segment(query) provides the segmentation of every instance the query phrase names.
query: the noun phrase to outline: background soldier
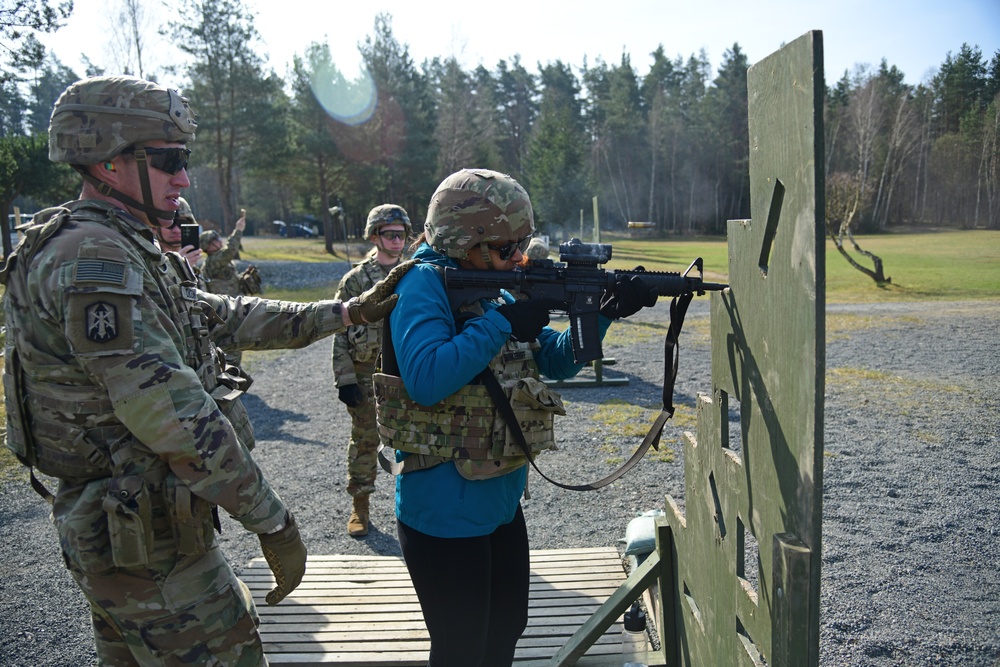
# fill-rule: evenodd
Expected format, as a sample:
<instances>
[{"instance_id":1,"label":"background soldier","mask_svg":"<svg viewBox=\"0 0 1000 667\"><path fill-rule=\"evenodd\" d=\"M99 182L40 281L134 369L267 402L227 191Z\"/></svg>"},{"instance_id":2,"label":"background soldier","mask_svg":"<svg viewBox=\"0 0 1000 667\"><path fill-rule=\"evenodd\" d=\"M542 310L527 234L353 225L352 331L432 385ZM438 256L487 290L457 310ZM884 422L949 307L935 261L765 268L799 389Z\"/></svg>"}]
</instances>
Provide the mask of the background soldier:
<instances>
[{"instance_id":1,"label":"background soldier","mask_svg":"<svg viewBox=\"0 0 1000 667\"><path fill-rule=\"evenodd\" d=\"M246 225L245 210L241 210L241 216L235 224L234 229L227 241L223 240L217 231L209 230L202 232L199 240L205 255L205 260L202 272L208 284L209 291L218 294L224 294L236 296L241 294L238 271L235 262L236 256L240 249L240 244Z\"/></svg>"},{"instance_id":2,"label":"background soldier","mask_svg":"<svg viewBox=\"0 0 1000 667\"><path fill-rule=\"evenodd\" d=\"M348 492L353 498L353 506L347 527L350 535L358 537L367 535L369 522L369 496L374 490L377 468L377 451L379 439L376 427L372 382L376 358L381 348L381 322L351 326L346 332L334 336L332 355L333 368L339 400L346 405L352 420L352 431L348 451ZM367 219L365 234L374 247L365 260L358 263L341 279L335 298L345 300L362 293L381 280L400 262L407 238L413 234L407 212L399 205L383 204L372 209Z\"/></svg>"},{"instance_id":3,"label":"background soldier","mask_svg":"<svg viewBox=\"0 0 1000 667\"><path fill-rule=\"evenodd\" d=\"M549 258L549 247L540 237L532 237L524 254L524 260L522 263L523 267Z\"/></svg>"},{"instance_id":4,"label":"background soldier","mask_svg":"<svg viewBox=\"0 0 1000 667\"><path fill-rule=\"evenodd\" d=\"M197 290L190 267L178 254L159 252L152 229L172 224L181 189L189 185L186 166L197 123L184 97L157 84L130 77L99 77L72 83L56 101L49 128L50 159L70 164L85 179L80 199L40 213L0 275L6 290L4 308L8 330L4 374L8 445L23 463L60 480L54 497L31 475L33 486L50 501L65 563L90 604L99 664L116 665L215 664L265 665L252 596L223 557L215 539L216 509L220 506L258 537L277 584L265 599L274 605L295 589L304 574L306 550L293 517L249 455L254 435L238 398L247 387L244 379L221 371L214 344L225 340L247 349L264 340L272 347L300 347L356 322L380 319L394 300L384 298L399 275L352 303L332 301L298 304L214 295Z\"/></svg>"},{"instance_id":5,"label":"background soldier","mask_svg":"<svg viewBox=\"0 0 1000 667\"><path fill-rule=\"evenodd\" d=\"M181 232L181 225L192 224L197 224L189 203L182 197L178 197L179 206L172 224L166 227L158 226L153 230L159 240L162 250L176 252L182 255L192 267L196 267L202 256L201 250L191 245L182 247ZM204 280L200 279L199 287L205 289ZM200 274L200 269L195 269L196 274Z\"/></svg>"}]
</instances>

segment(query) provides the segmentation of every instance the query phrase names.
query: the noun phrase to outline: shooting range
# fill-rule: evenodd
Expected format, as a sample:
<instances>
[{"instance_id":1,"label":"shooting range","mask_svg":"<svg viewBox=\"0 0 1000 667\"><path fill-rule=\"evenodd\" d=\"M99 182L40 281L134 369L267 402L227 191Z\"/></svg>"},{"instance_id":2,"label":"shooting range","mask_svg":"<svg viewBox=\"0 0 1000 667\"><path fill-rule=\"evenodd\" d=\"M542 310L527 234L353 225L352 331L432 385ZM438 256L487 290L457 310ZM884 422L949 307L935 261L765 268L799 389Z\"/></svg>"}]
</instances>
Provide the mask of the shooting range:
<instances>
[{"instance_id":1,"label":"shooting range","mask_svg":"<svg viewBox=\"0 0 1000 667\"><path fill-rule=\"evenodd\" d=\"M684 441L684 504L665 496L665 516L657 520L656 549L625 578L615 549L532 551L531 619L517 654L517 666L621 666L620 641L621 616L643 595L661 645L647 653L645 665L712 667L724 665L816 666L819 661L819 635L825 351L823 116L824 81L821 32L804 35L751 67L748 73L751 219L728 222L729 292L711 294L711 379L697 399L697 430ZM254 560L242 573L257 601L270 664L424 665L429 644L402 559L310 555L310 568L300 588L281 606L269 607L262 600L273 579L263 559ZM575 599L602 601L596 612L580 617L571 613Z\"/></svg>"}]
</instances>

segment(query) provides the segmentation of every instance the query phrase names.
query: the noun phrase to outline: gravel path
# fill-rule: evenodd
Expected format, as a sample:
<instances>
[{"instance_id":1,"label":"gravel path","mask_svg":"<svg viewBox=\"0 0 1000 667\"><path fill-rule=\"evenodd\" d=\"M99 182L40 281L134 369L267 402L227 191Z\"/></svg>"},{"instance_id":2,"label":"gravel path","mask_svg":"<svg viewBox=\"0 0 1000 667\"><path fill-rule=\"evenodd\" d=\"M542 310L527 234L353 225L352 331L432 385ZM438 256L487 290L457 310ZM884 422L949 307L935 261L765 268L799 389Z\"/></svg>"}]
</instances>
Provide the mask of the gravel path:
<instances>
[{"instance_id":1,"label":"gravel path","mask_svg":"<svg viewBox=\"0 0 1000 667\"><path fill-rule=\"evenodd\" d=\"M997 344L1000 302L831 306L828 313L821 636L821 665L884 667L923 665L1000 666L1000 507L1000 356ZM299 351L247 354L255 383L246 402L259 437L255 458L297 516L311 554L397 555L390 478L380 474L372 504L372 532L362 540L351 539L344 529L350 505L346 490L345 450L350 421L332 389L329 339ZM0 665L89 665L95 663L86 605L63 567L46 509L20 475L0 482ZM691 307L685 327L675 402L682 407L663 435L672 456L650 456L615 485L594 493L565 492L530 474L531 499L524 502L532 549L614 545L635 513L662 507L665 493L683 501L682 431L689 429L695 394L709 389L708 299L699 299ZM654 417L660 397L662 340L667 308L663 306L611 328L604 355L617 361L604 375L629 378L628 386L562 388L571 417L556 421L560 449L539 459L544 471L559 480L578 482L602 477L640 441L621 424L611 424L607 404L613 398L644 407L627 421ZM267 287L298 281L336 281L345 264L259 264ZM223 548L237 567L260 555L257 541L226 516L223 521Z\"/></svg>"}]
</instances>

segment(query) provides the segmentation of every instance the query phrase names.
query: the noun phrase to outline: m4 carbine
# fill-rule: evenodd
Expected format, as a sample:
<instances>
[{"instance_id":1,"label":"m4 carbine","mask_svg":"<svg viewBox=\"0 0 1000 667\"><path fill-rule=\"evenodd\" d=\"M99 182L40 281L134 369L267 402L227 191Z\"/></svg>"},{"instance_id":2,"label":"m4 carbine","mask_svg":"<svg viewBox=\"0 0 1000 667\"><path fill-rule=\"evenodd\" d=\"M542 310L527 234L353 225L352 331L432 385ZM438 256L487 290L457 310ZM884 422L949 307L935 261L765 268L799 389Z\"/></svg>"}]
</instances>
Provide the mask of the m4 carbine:
<instances>
[{"instance_id":1,"label":"m4 carbine","mask_svg":"<svg viewBox=\"0 0 1000 667\"><path fill-rule=\"evenodd\" d=\"M570 319L574 357L578 364L603 358L598 325L598 315L605 292L613 290L617 282L637 276L650 288L655 288L660 296L702 295L707 291L720 291L729 287L725 284L704 282L703 277L703 260L699 256L683 273L647 271L641 267L631 270L606 270L597 266L611 260L612 246L608 244L584 243L576 238L560 245L560 262L541 260L523 269L503 271L445 268L445 280L452 310L457 311L460 307L480 300L498 298L501 290L523 294L532 299L547 299L561 302Z\"/></svg>"}]
</instances>

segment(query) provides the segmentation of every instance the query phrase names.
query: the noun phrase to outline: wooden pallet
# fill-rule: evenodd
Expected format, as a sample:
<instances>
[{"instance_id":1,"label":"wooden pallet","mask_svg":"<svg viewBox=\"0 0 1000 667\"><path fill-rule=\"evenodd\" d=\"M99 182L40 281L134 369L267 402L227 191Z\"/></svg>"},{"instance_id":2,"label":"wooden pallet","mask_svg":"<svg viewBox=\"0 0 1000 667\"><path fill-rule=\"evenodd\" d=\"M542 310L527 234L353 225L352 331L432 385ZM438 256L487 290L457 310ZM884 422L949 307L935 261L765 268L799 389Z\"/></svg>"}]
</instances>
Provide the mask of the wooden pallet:
<instances>
[{"instance_id":1,"label":"wooden pallet","mask_svg":"<svg viewBox=\"0 0 1000 667\"><path fill-rule=\"evenodd\" d=\"M278 606L267 606L262 598L273 585L273 578L263 558L253 559L241 576L253 593L261 619L261 631L267 656L271 665L306 665L405 666L426 664L429 640L406 568L400 557L340 556L310 556L308 572L299 588ZM615 548L532 550L528 627L519 642L514 660L519 667L542 666L617 588L626 579L620 559ZM612 625L576 664L583 666L620 665L620 645L621 621Z\"/></svg>"}]
</instances>

